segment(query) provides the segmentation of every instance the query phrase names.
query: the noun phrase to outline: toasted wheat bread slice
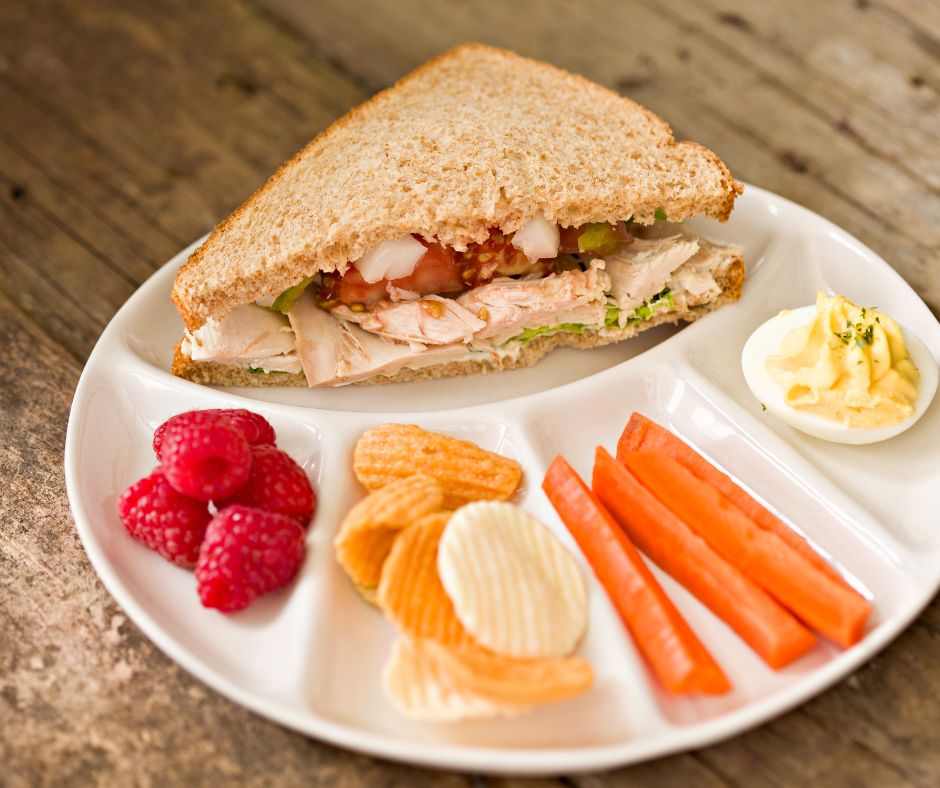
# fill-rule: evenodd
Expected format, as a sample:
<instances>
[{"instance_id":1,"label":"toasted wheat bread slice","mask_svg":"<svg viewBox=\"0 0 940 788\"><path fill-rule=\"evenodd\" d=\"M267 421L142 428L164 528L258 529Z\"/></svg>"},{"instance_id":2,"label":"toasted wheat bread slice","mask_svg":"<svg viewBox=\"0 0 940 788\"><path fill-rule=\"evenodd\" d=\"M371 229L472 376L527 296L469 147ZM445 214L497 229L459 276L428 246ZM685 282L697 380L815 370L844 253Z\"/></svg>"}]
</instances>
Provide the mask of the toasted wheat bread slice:
<instances>
[{"instance_id":1,"label":"toasted wheat bread slice","mask_svg":"<svg viewBox=\"0 0 940 788\"><path fill-rule=\"evenodd\" d=\"M556 347L594 348L628 339L647 329L668 323L691 322L724 305L735 301L740 297L745 279L745 263L737 253L733 253L713 274L722 291L718 296L699 302L690 299L685 309L675 309L658 313L651 319L617 331L586 331L580 334L563 332L542 336L526 343L517 357L499 360L455 362L412 370L404 369L391 376L379 375L356 385L368 385L396 382L405 382L499 371L531 366ZM195 361L183 354L177 343L172 369L173 374L197 383L226 386L307 386L304 373L254 373L245 368L214 362Z\"/></svg>"},{"instance_id":2,"label":"toasted wheat bread slice","mask_svg":"<svg viewBox=\"0 0 940 788\"><path fill-rule=\"evenodd\" d=\"M726 221L741 188L715 153L693 142L676 142L667 123L641 106L586 79L500 49L472 43L455 48L429 62L334 123L287 162L235 212L220 223L179 272L172 295L188 329L195 330L209 317L221 317L234 307L283 290L318 271L339 270L383 240L414 233L457 247L484 240L492 227L511 233L540 210L548 220L566 226L628 218L650 224L659 208L674 221L701 214Z\"/></svg>"}]
</instances>

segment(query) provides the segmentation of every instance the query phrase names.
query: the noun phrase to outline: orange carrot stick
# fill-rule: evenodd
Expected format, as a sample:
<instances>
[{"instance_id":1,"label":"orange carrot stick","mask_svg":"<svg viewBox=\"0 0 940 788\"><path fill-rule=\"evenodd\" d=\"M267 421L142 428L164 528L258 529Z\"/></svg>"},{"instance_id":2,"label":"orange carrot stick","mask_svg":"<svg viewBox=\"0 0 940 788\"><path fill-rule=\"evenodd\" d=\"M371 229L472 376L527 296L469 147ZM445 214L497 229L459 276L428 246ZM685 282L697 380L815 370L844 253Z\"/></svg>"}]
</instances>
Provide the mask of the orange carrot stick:
<instances>
[{"instance_id":1,"label":"orange carrot stick","mask_svg":"<svg viewBox=\"0 0 940 788\"><path fill-rule=\"evenodd\" d=\"M763 506L724 473L672 432L639 413L634 412L620 438L617 448L617 459L622 462L624 454L642 451L657 451L669 455L700 479L710 484L760 527L775 534L812 564L848 589L851 588L830 564L814 550L812 546L795 531Z\"/></svg>"},{"instance_id":2,"label":"orange carrot stick","mask_svg":"<svg viewBox=\"0 0 940 788\"><path fill-rule=\"evenodd\" d=\"M782 668L799 657L814 645L816 637L759 586L719 555L700 537L678 518L603 448L597 447L592 483L594 493L638 548L691 592L723 620L772 668Z\"/></svg>"},{"instance_id":3,"label":"orange carrot stick","mask_svg":"<svg viewBox=\"0 0 940 788\"><path fill-rule=\"evenodd\" d=\"M650 452L627 453L622 460L629 470L663 503L705 540L714 550L760 585L804 622L844 647L851 646L861 638L870 610L868 602L855 592L847 589L820 570L775 534L760 528L718 491L666 454Z\"/></svg>"},{"instance_id":4,"label":"orange carrot stick","mask_svg":"<svg viewBox=\"0 0 940 788\"><path fill-rule=\"evenodd\" d=\"M674 693L691 693L724 694L732 688L728 679L676 609L626 536L563 457L558 456L548 469L542 487L564 523L575 539L652 669L666 689Z\"/></svg>"}]
</instances>

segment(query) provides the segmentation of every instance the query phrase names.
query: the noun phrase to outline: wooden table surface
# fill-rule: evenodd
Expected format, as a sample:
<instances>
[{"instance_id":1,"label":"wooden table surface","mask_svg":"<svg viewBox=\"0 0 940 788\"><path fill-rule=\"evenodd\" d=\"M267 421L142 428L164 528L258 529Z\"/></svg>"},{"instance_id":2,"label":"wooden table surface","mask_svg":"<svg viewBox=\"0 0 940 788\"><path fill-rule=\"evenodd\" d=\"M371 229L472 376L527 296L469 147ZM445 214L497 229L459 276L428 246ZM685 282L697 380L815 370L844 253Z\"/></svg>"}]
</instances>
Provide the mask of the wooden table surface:
<instances>
[{"instance_id":1,"label":"wooden table surface","mask_svg":"<svg viewBox=\"0 0 940 788\"><path fill-rule=\"evenodd\" d=\"M936 603L895 643L851 678L795 712L723 744L602 775L564 777L559 781L493 780L410 769L352 755L292 733L227 702L174 665L142 636L100 585L78 541L65 497L62 456L68 408L82 365L111 315L158 266L221 219L313 134L369 95L456 41L482 40L548 59L630 95L667 118L680 138L693 137L719 152L738 177L792 198L847 228L891 262L936 312L940 305L940 4L934 0L766 0L760 3L696 0L489 3L481 0L325 0L314 5L303 0L0 2L0 338L4 358L0 405L0 785L206 783L361 785L926 785L940 782L940 607Z\"/></svg>"}]
</instances>

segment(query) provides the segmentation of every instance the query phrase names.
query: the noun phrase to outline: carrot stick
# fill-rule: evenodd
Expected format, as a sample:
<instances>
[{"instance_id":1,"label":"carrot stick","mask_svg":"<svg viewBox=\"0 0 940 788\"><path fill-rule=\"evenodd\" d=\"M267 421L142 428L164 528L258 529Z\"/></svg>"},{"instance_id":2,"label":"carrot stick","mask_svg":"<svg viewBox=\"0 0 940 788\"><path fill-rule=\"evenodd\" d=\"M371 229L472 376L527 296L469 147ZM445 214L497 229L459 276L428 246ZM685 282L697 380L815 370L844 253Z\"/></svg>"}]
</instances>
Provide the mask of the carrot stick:
<instances>
[{"instance_id":1,"label":"carrot stick","mask_svg":"<svg viewBox=\"0 0 940 788\"><path fill-rule=\"evenodd\" d=\"M548 469L542 487L564 523L575 539L655 674L668 691L675 693L691 693L724 694L732 688L730 682L666 595L633 545L563 457L558 456Z\"/></svg>"},{"instance_id":2,"label":"carrot stick","mask_svg":"<svg viewBox=\"0 0 940 788\"><path fill-rule=\"evenodd\" d=\"M851 588L831 565L803 538L794 530L768 510L724 473L672 432L639 413L634 412L620 438L617 448L617 459L622 462L624 454L642 451L658 451L670 456L684 466L697 477L714 487L760 527L775 534L811 563L847 589Z\"/></svg>"},{"instance_id":3,"label":"carrot stick","mask_svg":"<svg viewBox=\"0 0 940 788\"><path fill-rule=\"evenodd\" d=\"M663 453L641 452L626 454L621 461L654 495L709 544L716 552L743 572L806 623L844 647L851 646L861 638L870 609L868 602L855 592L847 589L819 569L775 534L760 528L713 487L700 479L673 458Z\"/></svg>"},{"instance_id":4,"label":"carrot stick","mask_svg":"<svg viewBox=\"0 0 940 788\"><path fill-rule=\"evenodd\" d=\"M667 508L603 448L597 447L592 483L594 493L638 548L691 592L724 621L772 668L779 669L798 658L815 644L815 636L759 586L719 555L701 538Z\"/></svg>"}]
</instances>

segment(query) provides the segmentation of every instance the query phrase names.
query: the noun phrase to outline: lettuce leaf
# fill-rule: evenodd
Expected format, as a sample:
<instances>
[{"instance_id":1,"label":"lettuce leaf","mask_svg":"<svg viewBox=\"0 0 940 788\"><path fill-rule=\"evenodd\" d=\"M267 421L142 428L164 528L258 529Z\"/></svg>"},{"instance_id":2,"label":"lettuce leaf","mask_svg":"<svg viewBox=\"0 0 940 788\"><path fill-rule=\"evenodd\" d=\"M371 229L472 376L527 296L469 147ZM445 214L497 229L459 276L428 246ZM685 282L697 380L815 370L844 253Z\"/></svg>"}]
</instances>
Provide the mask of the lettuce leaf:
<instances>
[{"instance_id":1,"label":"lettuce leaf","mask_svg":"<svg viewBox=\"0 0 940 788\"><path fill-rule=\"evenodd\" d=\"M619 323L619 315L621 311L616 305L608 303L606 308L605 327L609 329L612 328L617 328Z\"/></svg>"},{"instance_id":2,"label":"lettuce leaf","mask_svg":"<svg viewBox=\"0 0 940 788\"><path fill-rule=\"evenodd\" d=\"M539 336L561 332L568 332L580 334L584 332L589 326L585 324L565 323L554 326L550 326L535 328L525 328L522 333L511 338L508 342L517 341L524 344L538 337Z\"/></svg>"},{"instance_id":3,"label":"lettuce leaf","mask_svg":"<svg viewBox=\"0 0 940 788\"><path fill-rule=\"evenodd\" d=\"M651 319L656 313L674 308L675 303L674 298L668 287L643 303L632 312L627 318L625 326L633 325ZM611 329L619 327L619 321L621 310L613 304L608 304L605 322L605 327Z\"/></svg>"},{"instance_id":4,"label":"lettuce leaf","mask_svg":"<svg viewBox=\"0 0 940 788\"><path fill-rule=\"evenodd\" d=\"M633 311L627 319L626 326L634 325L652 318L656 313L674 308L675 301L673 296L668 287L643 303ZM558 325L524 329L521 333L507 340L506 344L516 341L524 344L540 336L562 332L568 332L581 334L590 329L597 329L602 327L587 324L563 323ZM606 313L604 327L614 329L619 327L619 318L621 310L615 305L609 303L606 308Z\"/></svg>"},{"instance_id":5,"label":"lettuce leaf","mask_svg":"<svg viewBox=\"0 0 940 788\"><path fill-rule=\"evenodd\" d=\"M302 294L306 288L315 278L311 276L303 279L300 283L285 290L275 299L271 306L271 309L286 314L290 311L293 305Z\"/></svg>"}]
</instances>

